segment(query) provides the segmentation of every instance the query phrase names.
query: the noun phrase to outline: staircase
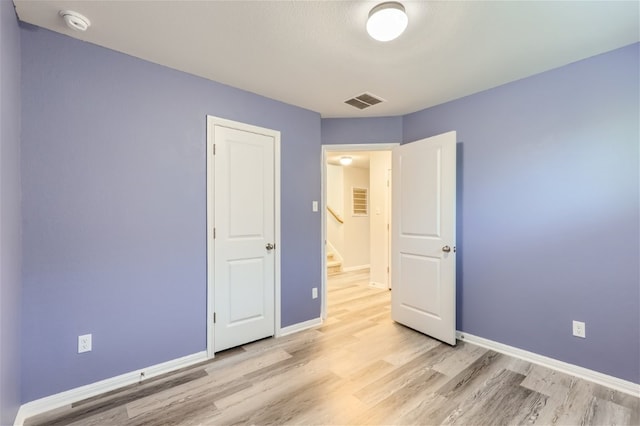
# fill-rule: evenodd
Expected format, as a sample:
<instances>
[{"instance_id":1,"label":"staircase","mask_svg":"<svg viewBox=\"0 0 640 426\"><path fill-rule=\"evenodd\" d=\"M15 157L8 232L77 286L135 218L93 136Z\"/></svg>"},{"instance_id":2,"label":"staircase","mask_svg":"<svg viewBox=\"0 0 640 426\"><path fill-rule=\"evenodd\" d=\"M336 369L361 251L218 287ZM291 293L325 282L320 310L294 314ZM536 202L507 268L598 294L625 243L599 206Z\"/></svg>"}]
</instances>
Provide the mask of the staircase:
<instances>
[{"instance_id":1,"label":"staircase","mask_svg":"<svg viewBox=\"0 0 640 426\"><path fill-rule=\"evenodd\" d=\"M327 252L327 274L330 275L336 274L342 272L342 262L339 260L335 259L334 253L332 252Z\"/></svg>"}]
</instances>

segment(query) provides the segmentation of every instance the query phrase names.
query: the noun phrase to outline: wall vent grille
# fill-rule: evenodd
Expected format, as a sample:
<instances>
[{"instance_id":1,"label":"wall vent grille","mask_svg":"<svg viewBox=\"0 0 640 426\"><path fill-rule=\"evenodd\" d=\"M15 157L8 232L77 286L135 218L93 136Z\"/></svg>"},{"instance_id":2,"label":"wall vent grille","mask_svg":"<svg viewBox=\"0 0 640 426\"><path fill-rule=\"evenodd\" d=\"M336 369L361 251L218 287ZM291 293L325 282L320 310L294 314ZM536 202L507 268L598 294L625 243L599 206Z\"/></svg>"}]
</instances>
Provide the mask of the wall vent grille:
<instances>
[{"instance_id":1,"label":"wall vent grille","mask_svg":"<svg viewBox=\"0 0 640 426\"><path fill-rule=\"evenodd\" d=\"M353 216L368 216L368 188L360 188L352 187L352 196Z\"/></svg>"}]
</instances>

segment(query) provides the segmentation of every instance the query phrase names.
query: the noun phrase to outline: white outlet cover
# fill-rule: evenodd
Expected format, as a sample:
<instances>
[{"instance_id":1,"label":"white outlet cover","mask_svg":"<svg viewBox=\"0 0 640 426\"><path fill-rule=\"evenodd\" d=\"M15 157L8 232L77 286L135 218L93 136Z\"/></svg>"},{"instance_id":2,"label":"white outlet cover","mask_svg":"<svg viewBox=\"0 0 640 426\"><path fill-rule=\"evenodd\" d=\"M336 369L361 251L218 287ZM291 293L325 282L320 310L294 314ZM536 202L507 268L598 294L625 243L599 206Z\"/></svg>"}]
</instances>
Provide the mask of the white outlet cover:
<instances>
[{"instance_id":1,"label":"white outlet cover","mask_svg":"<svg viewBox=\"0 0 640 426\"><path fill-rule=\"evenodd\" d=\"M315 299L318 297L318 289L316 288L312 288L312 298Z\"/></svg>"},{"instance_id":2,"label":"white outlet cover","mask_svg":"<svg viewBox=\"0 0 640 426\"><path fill-rule=\"evenodd\" d=\"M92 349L92 335L90 334L86 334L84 335L78 336L78 353L82 353L91 351Z\"/></svg>"},{"instance_id":3,"label":"white outlet cover","mask_svg":"<svg viewBox=\"0 0 640 426\"><path fill-rule=\"evenodd\" d=\"M584 338L586 338L586 327L584 322L578 321L573 321L573 335L577 337Z\"/></svg>"}]
</instances>

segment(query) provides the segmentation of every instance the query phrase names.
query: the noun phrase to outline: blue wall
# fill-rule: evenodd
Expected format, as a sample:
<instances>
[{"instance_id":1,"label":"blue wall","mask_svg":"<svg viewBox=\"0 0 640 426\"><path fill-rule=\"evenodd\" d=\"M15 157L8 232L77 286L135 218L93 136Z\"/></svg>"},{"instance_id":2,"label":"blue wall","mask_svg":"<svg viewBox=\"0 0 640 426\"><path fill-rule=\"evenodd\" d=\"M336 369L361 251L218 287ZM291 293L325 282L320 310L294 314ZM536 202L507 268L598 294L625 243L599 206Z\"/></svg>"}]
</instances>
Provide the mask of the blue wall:
<instances>
[{"instance_id":1,"label":"blue wall","mask_svg":"<svg viewBox=\"0 0 640 426\"><path fill-rule=\"evenodd\" d=\"M319 287L321 279L320 215L311 211L312 200L320 200L320 118L318 114L157 65L29 25L22 32L22 115L25 119L22 146L24 276L23 331L23 398L24 402L206 349L206 191L205 184L206 114L210 114L281 131L282 266L282 327L319 317L321 301L311 299L311 287ZM78 334L93 333L93 352L80 355L76 352Z\"/></svg>"},{"instance_id":2,"label":"blue wall","mask_svg":"<svg viewBox=\"0 0 640 426\"><path fill-rule=\"evenodd\" d=\"M0 1L0 425L12 424L20 404L20 350L21 246L21 202L20 179L20 129L21 125L20 104L20 33L12 1Z\"/></svg>"},{"instance_id":3,"label":"blue wall","mask_svg":"<svg viewBox=\"0 0 640 426\"><path fill-rule=\"evenodd\" d=\"M458 329L466 332L635 382L640 383L639 170L639 45L630 46L455 101L411 114L404 117L403 137L406 142L456 129L459 143L458 187ZM586 322L586 340L571 336L571 324L573 319Z\"/></svg>"},{"instance_id":4,"label":"blue wall","mask_svg":"<svg viewBox=\"0 0 640 426\"><path fill-rule=\"evenodd\" d=\"M402 125L403 121L401 116L395 117L359 118L334 118L322 119L321 131L322 145L343 144L364 144L387 143L400 143L402 140Z\"/></svg>"}]
</instances>

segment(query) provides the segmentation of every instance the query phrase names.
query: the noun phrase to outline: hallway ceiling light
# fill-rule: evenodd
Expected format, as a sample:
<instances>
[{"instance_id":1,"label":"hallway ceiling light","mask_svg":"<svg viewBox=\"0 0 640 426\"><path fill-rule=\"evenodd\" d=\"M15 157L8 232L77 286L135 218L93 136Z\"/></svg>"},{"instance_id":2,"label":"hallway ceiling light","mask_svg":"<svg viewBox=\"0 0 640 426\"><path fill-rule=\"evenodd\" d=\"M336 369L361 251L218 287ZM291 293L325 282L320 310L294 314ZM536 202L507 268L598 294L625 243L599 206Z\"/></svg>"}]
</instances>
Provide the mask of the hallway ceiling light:
<instances>
[{"instance_id":1,"label":"hallway ceiling light","mask_svg":"<svg viewBox=\"0 0 640 426\"><path fill-rule=\"evenodd\" d=\"M342 156L340 159L340 164L345 166L351 164L353 160L351 156Z\"/></svg>"},{"instance_id":2,"label":"hallway ceiling light","mask_svg":"<svg viewBox=\"0 0 640 426\"><path fill-rule=\"evenodd\" d=\"M374 7L370 12L366 27L368 34L376 40L384 42L392 40L401 35L406 29L408 22L408 18L405 12L403 5L397 2L385 2Z\"/></svg>"}]
</instances>

